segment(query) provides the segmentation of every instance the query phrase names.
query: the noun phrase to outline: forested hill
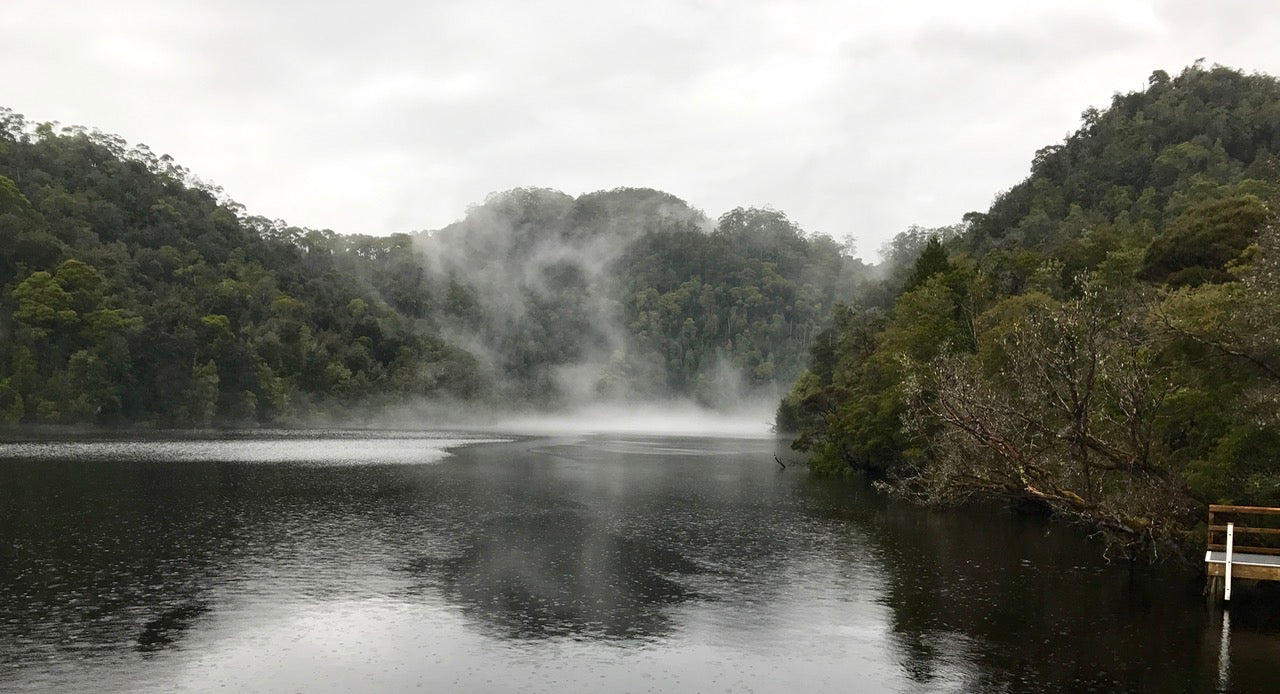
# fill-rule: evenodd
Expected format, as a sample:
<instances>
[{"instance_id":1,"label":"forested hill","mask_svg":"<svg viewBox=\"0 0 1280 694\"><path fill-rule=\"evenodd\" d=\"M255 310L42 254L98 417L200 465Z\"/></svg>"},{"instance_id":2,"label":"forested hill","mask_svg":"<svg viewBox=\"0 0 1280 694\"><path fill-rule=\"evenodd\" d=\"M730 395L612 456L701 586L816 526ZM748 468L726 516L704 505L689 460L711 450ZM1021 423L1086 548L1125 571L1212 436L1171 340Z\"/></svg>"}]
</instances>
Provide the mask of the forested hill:
<instances>
[{"instance_id":1,"label":"forested hill","mask_svg":"<svg viewBox=\"0 0 1280 694\"><path fill-rule=\"evenodd\" d=\"M863 278L865 268L829 237L804 234L780 212L737 208L713 222L671 194L629 188L571 197L553 190L520 189L491 196L450 227L431 232L375 237L302 229L249 214L166 157L97 131L28 122L12 111L0 110L0 420L7 423L81 423L186 426L304 423L322 417L370 419L389 409L428 402L544 407L614 398L692 396L711 404L734 400L754 389L777 394L790 384L839 296Z\"/></svg>"},{"instance_id":2,"label":"forested hill","mask_svg":"<svg viewBox=\"0 0 1280 694\"><path fill-rule=\"evenodd\" d=\"M801 433L796 446L811 452L811 467L826 473L869 470L903 495L934 503L995 496L1038 505L1104 532L1117 547L1132 555L1186 539L1211 501L1280 505L1280 419L1275 416L1280 391L1280 236L1274 217L1280 172L1280 84L1273 77L1196 64L1175 77L1156 71L1143 91L1115 95L1108 109L1084 111L1081 127L1062 142L1036 151L1028 178L997 197L988 212L967 214L965 226L936 238L903 237L898 244L917 249L896 273L897 298L869 298L836 308L833 327L816 340L809 365L780 409L780 422Z\"/></svg>"}]
</instances>

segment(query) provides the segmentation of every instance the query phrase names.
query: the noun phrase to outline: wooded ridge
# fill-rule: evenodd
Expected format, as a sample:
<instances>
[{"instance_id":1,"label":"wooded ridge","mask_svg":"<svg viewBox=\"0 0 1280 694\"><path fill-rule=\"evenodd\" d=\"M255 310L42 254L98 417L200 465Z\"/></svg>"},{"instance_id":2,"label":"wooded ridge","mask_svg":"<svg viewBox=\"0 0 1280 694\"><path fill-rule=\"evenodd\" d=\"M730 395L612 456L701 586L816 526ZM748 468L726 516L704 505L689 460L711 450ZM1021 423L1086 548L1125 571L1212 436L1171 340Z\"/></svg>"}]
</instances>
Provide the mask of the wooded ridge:
<instances>
[{"instance_id":1,"label":"wooded ridge","mask_svg":"<svg viewBox=\"0 0 1280 694\"><path fill-rule=\"evenodd\" d=\"M304 424L334 417L367 421L411 405L465 403L480 408L556 407L601 400L691 398L715 407L760 392L775 400L790 385L839 298L867 279L867 267L825 235L805 234L780 211L736 208L713 221L672 195L648 189L620 189L574 196L533 187L493 194L445 229L377 237L301 228L253 215L167 157L95 130L30 122L6 109L0 114L0 386L0 421L13 425L32 423L200 427Z\"/></svg>"},{"instance_id":2,"label":"wooded ridge","mask_svg":"<svg viewBox=\"0 0 1280 694\"><path fill-rule=\"evenodd\" d=\"M1029 177L996 197L988 212L966 214L963 229L928 237L914 264L901 270L901 290L890 302L858 297L835 308L833 324L814 342L810 363L780 407L779 423L798 434L796 447L810 453L812 469L825 474L869 473L900 494L934 504L995 497L1038 506L1106 533L1113 549L1133 557L1190 541L1208 502L1280 505L1280 430L1276 414L1280 395L1280 232L1274 213L1280 172L1280 83L1269 76L1195 64L1174 77L1158 70L1143 91L1115 95L1106 110L1087 109L1077 132L1034 153Z\"/></svg>"}]
</instances>

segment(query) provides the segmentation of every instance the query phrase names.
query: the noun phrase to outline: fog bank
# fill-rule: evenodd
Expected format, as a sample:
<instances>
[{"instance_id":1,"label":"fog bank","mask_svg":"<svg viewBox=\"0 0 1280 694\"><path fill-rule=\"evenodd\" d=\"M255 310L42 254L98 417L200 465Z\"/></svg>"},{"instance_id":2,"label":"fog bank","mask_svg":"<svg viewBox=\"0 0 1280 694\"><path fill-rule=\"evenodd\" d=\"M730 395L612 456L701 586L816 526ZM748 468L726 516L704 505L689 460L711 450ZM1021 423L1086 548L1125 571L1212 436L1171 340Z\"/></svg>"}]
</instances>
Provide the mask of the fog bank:
<instances>
[{"instance_id":1,"label":"fog bank","mask_svg":"<svg viewBox=\"0 0 1280 694\"><path fill-rule=\"evenodd\" d=\"M688 401L674 401L637 404L608 404L580 407L561 412L517 414L505 417L498 416L480 429L500 433L535 435L626 434L751 438L773 437L774 403L766 401L751 403L733 411L710 410Z\"/></svg>"}]
</instances>

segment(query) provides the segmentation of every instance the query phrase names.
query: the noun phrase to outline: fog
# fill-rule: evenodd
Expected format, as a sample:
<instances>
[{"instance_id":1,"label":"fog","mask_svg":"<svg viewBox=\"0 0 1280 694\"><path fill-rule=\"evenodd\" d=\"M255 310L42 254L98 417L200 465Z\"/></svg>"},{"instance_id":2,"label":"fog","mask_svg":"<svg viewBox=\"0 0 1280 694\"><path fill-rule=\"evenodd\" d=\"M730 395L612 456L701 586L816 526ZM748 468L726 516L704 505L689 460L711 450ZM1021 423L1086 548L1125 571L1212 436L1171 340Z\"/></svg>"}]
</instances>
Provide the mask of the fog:
<instances>
[{"instance_id":1,"label":"fog","mask_svg":"<svg viewBox=\"0 0 1280 694\"><path fill-rule=\"evenodd\" d=\"M662 355L634 338L623 319L628 290L616 267L635 240L653 232L710 228L706 215L669 194L643 189L621 189L572 197L557 191L529 188L496 193L469 209L465 218L445 228L420 234L416 245L429 276L433 303L444 308L436 318L447 339L477 356L499 402L517 400L545 407L572 408L595 402L678 396L666 388ZM708 388L703 404L720 405L737 401L736 375L725 375L717 363L704 370Z\"/></svg>"},{"instance_id":2,"label":"fog","mask_svg":"<svg viewBox=\"0 0 1280 694\"><path fill-rule=\"evenodd\" d=\"M674 195L650 189L623 188L574 196L546 188L521 188L491 194L452 225L407 235L384 250L360 251L392 260L369 266L369 287L445 343L438 361L424 361L424 384L450 383L404 408L385 398L349 405L343 415L312 424L413 427L423 420L450 426L503 420L520 429L643 431L654 433L718 432L747 435L768 430L777 404L806 364L813 339L828 325L835 303L860 301L872 272L848 245L821 234L808 234L776 209L736 208L713 220ZM920 244L905 243L895 254L903 260ZM531 412L555 414L551 419L508 415Z\"/></svg>"},{"instance_id":3,"label":"fog","mask_svg":"<svg viewBox=\"0 0 1280 694\"><path fill-rule=\"evenodd\" d=\"M507 417L496 416L491 423L480 429L500 433L538 435L618 434L684 436L708 436L742 438L760 438L773 436L772 427L776 402L760 400L730 411L712 410L689 401L653 402L633 405L609 404L579 407L558 413L520 414Z\"/></svg>"},{"instance_id":4,"label":"fog","mask_svg":"<svg viewBox=\"0 0 1280 694\"><path fill-rule=\"evenodd\" d=\"M779 396L761 394L741 399L731 406L709 407L687 398L622 401L599 401L539 407L518 403L505 406L485 403L427 399L394 407L354 404L343 414L318 415L295 423L302 429L324 432L341 439L343 433L382 431L386 437L417 439L419 446L450 448L458 437L464 443L473 443L502 436L542 436L619 435L691 437L762 438L774 436L774 422ZM343 450L324 457L344 456L351 452ZM438 445L437 439L448 439L447 445ZM268 456L271 450L264 448L261 453Z\"/></svg>"}]
</instances>

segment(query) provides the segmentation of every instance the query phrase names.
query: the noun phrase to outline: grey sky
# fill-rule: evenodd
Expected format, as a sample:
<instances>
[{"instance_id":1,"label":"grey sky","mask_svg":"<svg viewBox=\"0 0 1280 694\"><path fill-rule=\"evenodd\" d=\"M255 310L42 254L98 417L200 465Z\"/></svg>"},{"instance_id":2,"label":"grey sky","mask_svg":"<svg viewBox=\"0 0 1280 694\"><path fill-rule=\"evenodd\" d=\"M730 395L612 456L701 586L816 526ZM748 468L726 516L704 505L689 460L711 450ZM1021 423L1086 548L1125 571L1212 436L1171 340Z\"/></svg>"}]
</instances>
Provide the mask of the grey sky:
<instances>
[{"instance_id":1,"label":"grey sky","mask_svg":"<svg viewBox=\"0 0 1280 694\"><path fill-rule=\"evenodd\" d=\"M719 0L592 2L370 0L358 3L332 1L148 0L83 1L9 0L0 16L0 62L6 66L0 102L33 120L92 126L171 155L202 178L220 185L252 213L341 232L378 234L443 226L490 192L517 186L547 186L575 194L620 186L652 186L678 195L714 217L735 206L774 206L808 230L856 238L863 255L912 223L930 226L953 223L1026 175L1033 151L1073 131L1087 105L1105 106L1113 92L1140 89L1155 68L1175 73L1196 59L1280 75L1280 4L1269 0L872 2Z\"/></svg>"}]
</instances>

